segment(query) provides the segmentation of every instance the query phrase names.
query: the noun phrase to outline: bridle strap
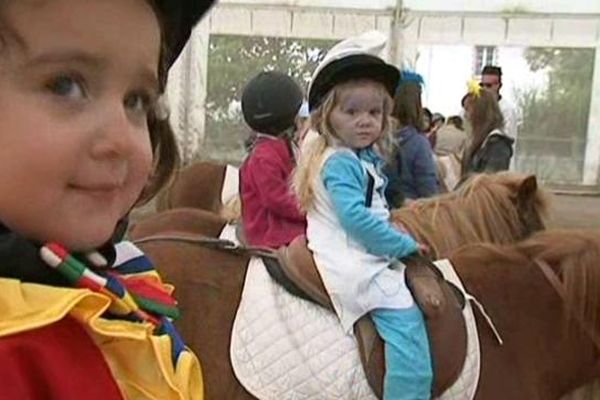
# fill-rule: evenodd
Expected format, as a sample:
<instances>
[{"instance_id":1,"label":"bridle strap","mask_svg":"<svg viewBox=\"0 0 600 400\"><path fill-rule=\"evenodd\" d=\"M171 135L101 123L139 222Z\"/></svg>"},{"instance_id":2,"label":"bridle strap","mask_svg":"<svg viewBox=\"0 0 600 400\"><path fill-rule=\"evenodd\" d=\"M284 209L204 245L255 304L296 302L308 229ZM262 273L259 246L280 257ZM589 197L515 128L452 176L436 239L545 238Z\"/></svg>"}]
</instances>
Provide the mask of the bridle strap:
<instances>
[{"instance_id":1,"label":"bridle strap","mask_svg":"<svg viewBox=\"0 0 600 400\"><path fill-rule=\"evenodd\" d=\"M255 256L260 257L277 258L276 252L272 249L266 247L254 246L247 246L239 244L229 240L222 239L193 234L178 232L153 235L132 241L136 245L145 243L149 243L159 241L167 241L188 243L237 255Z\"/></svg>"},{"instance_id":2,"label":"bridle strap","mask_svg":"<svg viewBox=\"0 0 600 400\"><path fill-rule=\"evenodd\" d=\"M534 263L541 271L548 282L559 296L567 308L567 298L564 286L554 271L546 261L541 259L535 259ZM567 310L571 317L578 323L580 327L587 335L594 345L598 353L600 353L600 335L589 325L585 322L581 315L571 310ZM600 370L600 361L596 364L595 368Z\"/></svg>"}]
</instances>

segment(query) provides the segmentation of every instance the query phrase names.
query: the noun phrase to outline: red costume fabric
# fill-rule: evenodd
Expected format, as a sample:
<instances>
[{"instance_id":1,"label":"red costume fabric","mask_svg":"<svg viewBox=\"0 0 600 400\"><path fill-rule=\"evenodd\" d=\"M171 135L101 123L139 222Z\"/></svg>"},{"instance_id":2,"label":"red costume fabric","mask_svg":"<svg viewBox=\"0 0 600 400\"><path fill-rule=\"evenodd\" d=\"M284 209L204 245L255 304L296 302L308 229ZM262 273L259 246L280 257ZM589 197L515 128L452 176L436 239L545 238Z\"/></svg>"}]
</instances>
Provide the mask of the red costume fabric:
<instances>
[{"instance_id":1,"label":"red costume fabric","mask_svg":"<svg viewBox=\"0 0 600 400\"><path fill-rule=\"evenodd\" d=\"M242 204L242 217L246 238L249 245L262 246L274 248L289 244L295 237L305 233L306 227L306 219L304 214L300 211L297 199L291 189L290 181L292 172L295 166L293 154L288 141L282 138L259 135L251 153L240 169L240 189Z\"/></svg>"},{"instance_id":2,"label":"red costume fabric","mask_svg":"<svg viewBox=\"0 0 600 400\"><path fill-rule=\"evenodd\" d=\"M4 383L0 392L0 400L28 399L61 400L124 400L122 395L100 350L82 326L74 318L67 316L56 323L40 328L0 338L0 374Z\"/></svg>"}]
</instances>

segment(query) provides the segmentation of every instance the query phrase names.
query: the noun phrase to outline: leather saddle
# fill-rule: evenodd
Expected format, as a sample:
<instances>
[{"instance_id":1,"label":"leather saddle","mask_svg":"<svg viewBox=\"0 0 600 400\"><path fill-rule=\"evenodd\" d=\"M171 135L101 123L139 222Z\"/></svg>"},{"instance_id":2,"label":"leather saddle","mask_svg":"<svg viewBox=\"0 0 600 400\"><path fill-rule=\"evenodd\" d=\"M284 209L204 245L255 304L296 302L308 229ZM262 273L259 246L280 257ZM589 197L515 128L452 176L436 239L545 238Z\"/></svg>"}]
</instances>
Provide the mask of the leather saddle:
<instances>
[{"instance_id":1,"label":"leather saddle","mask_svg":"<svg viewBox=\"0 0 600 400\"><path fill-rule=\"evenodd\" d=\"M452 284L444 280L441 274L430 261L421 256L415 256L402 260L406 265L406 280L416 302L424 313L428 332L432 357L434 376L432 395L437 398L456 381L462 369L466 357L467 337L466 326L462 312L465 300L460 291ZM306 242L306 238L302 236L293 241L289 246L281 248L276 253L278 258L264 258L265 264L271 276L290 293L317 304L333 312L333 307ZM383 395L383 385L385 373L384 354L384 343L378 334L370 317L366 314L354 325L354 332L358 342L361 359L368 381L375 394L381 399Z\"/></svg>"}]
</instances>

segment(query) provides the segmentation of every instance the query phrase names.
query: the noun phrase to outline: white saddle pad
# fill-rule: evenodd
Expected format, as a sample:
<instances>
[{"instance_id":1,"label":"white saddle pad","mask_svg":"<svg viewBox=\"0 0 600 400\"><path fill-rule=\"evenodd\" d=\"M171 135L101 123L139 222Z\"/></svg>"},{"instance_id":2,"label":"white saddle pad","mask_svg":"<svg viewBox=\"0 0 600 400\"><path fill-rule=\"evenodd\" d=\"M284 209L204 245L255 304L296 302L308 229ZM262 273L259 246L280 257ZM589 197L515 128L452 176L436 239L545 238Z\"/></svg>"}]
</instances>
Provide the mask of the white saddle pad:
<instances>
[{"instance_id":1,"label":"white saddle pad","mask_svg":"<svg viewBox=\"0 0 600 400\"><path fill-rule=\"evenodd\" d=\"M236 196L239 194L239 170L235 167L227 164L221 193L221 203L226 204Z\"/></svg>"},{"instance_id":2,"label":"white saddle pad","mask_svg":"<svg viewBox=\"0 0 600 400\"><path fill-rule=\"evenodd\" d=\"M232 331L230 355L235 374L240 383L253 395L261 400L340 399L377 399L368 384L360 360L357 344L353 335L345 335L335 314L320 307L291 295L271 279L261 259L252 259L249 265L243 293ZM465 310L468 332L467 358L460 379L439 399L446 400L472 400L476 390L479 376L480 357L477 331L471 307L468 303Z\"/></svg>"}]
</instances>

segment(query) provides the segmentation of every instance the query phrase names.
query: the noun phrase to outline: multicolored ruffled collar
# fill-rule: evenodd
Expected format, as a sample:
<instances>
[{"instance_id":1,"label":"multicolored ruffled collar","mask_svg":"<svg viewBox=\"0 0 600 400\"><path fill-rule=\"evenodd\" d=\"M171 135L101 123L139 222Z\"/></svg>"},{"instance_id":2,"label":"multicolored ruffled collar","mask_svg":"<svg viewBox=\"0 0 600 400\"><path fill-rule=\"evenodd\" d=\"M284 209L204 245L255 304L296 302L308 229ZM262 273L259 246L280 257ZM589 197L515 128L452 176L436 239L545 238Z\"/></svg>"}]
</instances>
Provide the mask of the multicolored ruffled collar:
<instances>
[{"instance_id":1,"label":"multicolored ruffled collar","mask_svg":"<svg viewBox=\"0 0 600 400\"><path fill-rule=\"evenodd\" d=\"M63 287L73 287L84 288L107 295L112 301L108 311L104 317L151 323L154 327L154 334L159 335L168 334L172 342L172 358L175 366L180 355L185 349L185 344L171 321L180 316L176 301L171 295L169 288L163 284L151 261L132 242L124 241L114 244L110 243L99 250L87 253L72 253L58 243L36 244L0 225L0 278L10 278L29 283L35 283Z\"/></svg>"}]
</instances>

